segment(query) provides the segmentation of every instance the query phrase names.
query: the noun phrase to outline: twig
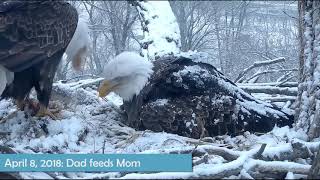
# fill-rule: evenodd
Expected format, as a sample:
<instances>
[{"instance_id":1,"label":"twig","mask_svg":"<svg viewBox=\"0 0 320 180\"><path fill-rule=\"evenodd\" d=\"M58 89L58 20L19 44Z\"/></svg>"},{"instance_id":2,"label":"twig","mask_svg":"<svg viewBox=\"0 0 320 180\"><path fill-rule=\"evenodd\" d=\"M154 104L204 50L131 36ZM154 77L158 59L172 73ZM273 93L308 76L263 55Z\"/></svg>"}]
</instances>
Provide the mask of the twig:
<instances>
[{"instance_id":1,"label":"twig","mask_svg":"<svg viewBox=\"0 0 320 180\"><path fill-rule=\"evenodd\" d=\"M258 159L262 157L262 153L263 153L267 145L268 144L262 144L258 152L256 152L258 153L253 156L254 159Z\"/></svg>"},{"instance_id":2,"label":"twig","mask_svg":"<svg viewBox=\"0 0 320 180\"><path fill-rule=\"evenodd\" d=\"M283 82L285 79L288 79L286 78L293 74L293 71L290 71L288 72L277 79L276 82L279 83Z\"/></svg>"},{"instance_id":3,"label":"twig","mask_svg":"<svg viewBox=\"0 0 320 180\"><path fill-rule=\"evenodd\" d=\"M297 20L298 20L298 18L290 15L286 12L283 10L282 12L289 17L294 19Z\"/></svg>"},{"instance_id":4,"label":"twig","mask_svg":"<svg viewBox=\"0 0 320 180\"><path fill-rule=\"evenodd\" d=\"M197 118L197 123L200 129L201 129L201 133L200 137L198 141L198 144L197 142L194 149L191 153L192 155L194 152L200 144L202 140L203 136L204 138L205 132L205 128L203 123L203 119L200 117Z\"/></svg>"},{"instance_id":5,"label":"twig","mask_svg":"<svg viewBox=\"0 0 320 180\"><path fill-rule=\"evenodd\" d=\"M203 157L198 160L194 162L193 161L193 166L196 166L203 163L207 163L209 159L209 155L207 154L206 153Z\"/></svg>"},{"instance_id":6,"label":"twig","mask_svg":"<svg viewBox=\"0 0 320 180\"><path fill-rule=\"evenodd\" d=\"M5 146L1 145L0 148L0 152L3 154L17 154L17 152L8 146Z\"/></svg>"},{"instance_id":7,"label":"twig","mask_svg":"<svg viewBox=\"0 0 320 180\"><path fill-rule=\"evenodd\" d=\"M297 77L293 75L288 77L277 85L276 84L277 87L281 86L287 82L288 82L294 78Z\"/></svg>"},{"instance_id":8,"label":"twig","mask_svg":"<svg viewBox=\"0 0 320 180\"><path fill-rule=\"evenodd\" d=\"M106 139L104 139L103 143L102 154L105 154L105 149Z\"/></svg>"}]
</instances>

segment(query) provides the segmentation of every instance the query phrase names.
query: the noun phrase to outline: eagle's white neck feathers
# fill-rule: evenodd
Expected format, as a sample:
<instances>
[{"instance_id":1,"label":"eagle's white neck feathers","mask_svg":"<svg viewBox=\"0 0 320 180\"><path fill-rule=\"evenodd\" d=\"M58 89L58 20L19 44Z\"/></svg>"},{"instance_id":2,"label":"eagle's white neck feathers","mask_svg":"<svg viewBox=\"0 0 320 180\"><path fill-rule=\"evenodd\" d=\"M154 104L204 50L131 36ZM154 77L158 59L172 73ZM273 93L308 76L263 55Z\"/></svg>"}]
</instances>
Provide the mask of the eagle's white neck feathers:
<instances>
[{"instance_id":1,"label":"eagle's white neck feathers","mask_svg":"<svg viewBox=\"0 0 320 180\"><path fill-rule=\"evenodd\" d=\"M153 72L152 67L153 69L153 64L149 61L146 60L138 54L133 52L123 52L110 61L105 67L103 72L103 76L105 80L112 81L116 81L120 82L120 85L116 87L113 91L125 100L130 100L134 95L138 95L139 93L146 84L149 78Z\"/></svg>"}]
</instances>

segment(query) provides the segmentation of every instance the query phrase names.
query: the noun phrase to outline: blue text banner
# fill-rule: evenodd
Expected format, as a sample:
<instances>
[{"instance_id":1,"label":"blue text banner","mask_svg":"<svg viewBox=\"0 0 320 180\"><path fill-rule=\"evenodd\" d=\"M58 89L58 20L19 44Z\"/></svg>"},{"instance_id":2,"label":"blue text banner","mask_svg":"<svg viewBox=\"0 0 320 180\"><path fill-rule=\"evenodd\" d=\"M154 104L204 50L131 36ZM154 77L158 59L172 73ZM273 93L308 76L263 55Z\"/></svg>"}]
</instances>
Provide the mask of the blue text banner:
<instances>
[{"instance_id":1,"label":"blue text banner","mask_svg":"<svg viewBox=\"0 0 320 180\"><path fill-rule=\"evenodd\" d=\"M0 172L119 172L188 172L192 172L192 158L191 154L0 154Z\"/></svg>"}]
</instances>

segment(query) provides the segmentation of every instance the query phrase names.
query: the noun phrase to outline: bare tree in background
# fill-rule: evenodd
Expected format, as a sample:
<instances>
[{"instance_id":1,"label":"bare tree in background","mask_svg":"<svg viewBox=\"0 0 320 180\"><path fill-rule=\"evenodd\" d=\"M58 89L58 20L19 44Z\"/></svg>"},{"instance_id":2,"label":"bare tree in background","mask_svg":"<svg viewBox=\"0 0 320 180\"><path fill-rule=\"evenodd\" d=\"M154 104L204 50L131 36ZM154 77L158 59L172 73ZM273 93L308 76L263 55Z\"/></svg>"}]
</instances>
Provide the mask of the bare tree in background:
<instances>
[{"instance_id":1,"label":"bare tree in background","mask_svg":"<svg viewBox=\"0 0 320 180\"><path fill-rule=\"evenodd\" d=\"M212 28L213 25L210 23L211 15L210 10L210 6L214 3L207 1L169 1L172 9L177 19L179 25L181 38L181 51L196 50L200 50L204 48L210 41L208 37L214 32Z\"/></svg>"},{"instance_id":2,"label":"bare tree in background","mask_svg":"<svg viewBox=\"0 0 320 180\"><path fill-rule=\"evenodd\" d=\"M89 23L91 27L91 29L93 29L91 34L92 40L92 48L91 50L92 52L90 68L91 69L95 71L95 73L100 73L102 70L102 64L99 58L98 59L97 47L97 43L100 33L96 28L97 26L102 25L102 20L101 16L97 15L99 14L99 9L96 8L99 2L95 1L83 1L83 4L87 13L88 13L89 18Z\"/></svg>"},{"instance_id":3,"label":"bare tree in background","mask_svg":"<svg viewBox=\"0 0 320 180\"><path fill-rule=\"evenodd\" d=\"M103 36L106 42L104 45L108 46L107 44L109 43L113 53L111 54L115 55L119 54L128 48L129 43L131 38L134 38L134 35L132 31L132 28L137 18L137 14L132 6L126 1L87 1L83 2L89 16L90 22L92 25L93 33L93 54L99 55L99 53L95 53L97 50L97 41L99 36ZM96 64L98 70L96 71L100 72L106 60L99 60L98 57L94 57ZM96 10L96 13L91 12Z\"/></svg>"},{"instance_id":4,"label":"bare tree in background","mask_svg":"<svg viewBox=\"0 0 320 180\"><path fill-rule=\"evenodd\" d=\"M101 1L101 8L105 9L100 11L100 12L106 23L110 26L108 32L109 30L109 34L105 33L103 34L111 40L115 52L115 56L127 49L127 44L129 40L133 34L132 29L133 24L136 22L137 16L138 18L137 13L133 7L126 1Z\"/></svg>"},{"instance_id":5,"label":"bare tree in background","mask_svg":"<svg viewBox=\"0 0 320 180\"><path fill-rule=\"evenodd\" d=\"M195 50L204 50L213 49L217 45L218 56L220 68L224 73L228 66L235 64L234 60L237 55L236 55L234 50L239 46L239 39L243 28L248 2L229 2L207 1L170 1L171 6L179 24L181 36L182 51Z\"/></svg>"},{"instance_id":6,"label":"bare tree in background","mask_svg":"<svg viewBox=\"0 0 320 180\"><path fill-rule=\"evenodd\" d=\"M170 1L171 6L179 24L181 36L182 51L195 50L208 52L213 58L214 63L225 74L231 79L235 78L234 74L239 73L244 69L253 63L261 61L272 60L281 57L285 57L287 62L273 66L262 67L251 72L250 76L258 75L251 82L266 81L275 81L283 75L288 74L291 79L296 73L289 72L285 73L285 69L293 69L295 58L297 54L296 45L297 41L295 40L296 36L295 31L291 31L296 20L286 14L292 14L293 11L289 3L282 2L276 5L272 3L268 2L230 1ZM270 35L277 32L277 36ZM291 64L287 68L286 64ZM275 72L273 73L264 73L266 72Z\"/></svg>"}]
</instances>

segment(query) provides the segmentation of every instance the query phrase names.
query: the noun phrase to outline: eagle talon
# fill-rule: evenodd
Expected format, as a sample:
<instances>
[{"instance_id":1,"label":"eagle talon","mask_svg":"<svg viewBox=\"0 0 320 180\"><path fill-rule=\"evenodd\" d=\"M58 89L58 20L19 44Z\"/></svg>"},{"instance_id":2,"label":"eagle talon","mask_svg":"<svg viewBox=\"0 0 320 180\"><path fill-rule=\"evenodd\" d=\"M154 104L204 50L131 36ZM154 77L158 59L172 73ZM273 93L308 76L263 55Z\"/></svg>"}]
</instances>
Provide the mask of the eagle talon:
<instances>
[{"instance_id":1,"label":"eagle talon","mask_svg":"<svg viewBox=\"0 0 320 180\"><path fill-rule=\"evenodd\" d=\"M25 107L26 104L30 102L27 100L17 100L15 101L17 108L17 112L19 110L23 111Z\"/></svg>"},{"instance_id":2,"label":"eagle talon","mask_svg":"<svg viewBox=\"0 0 320 180\"><path fill-rule=\"evenodd\" d=\"M57 120L58 119L52 112L42 105L40 105L40 109L39 110L35 116L40 117L48 116L54 120Z\"/></svg>"}]
</instances>

